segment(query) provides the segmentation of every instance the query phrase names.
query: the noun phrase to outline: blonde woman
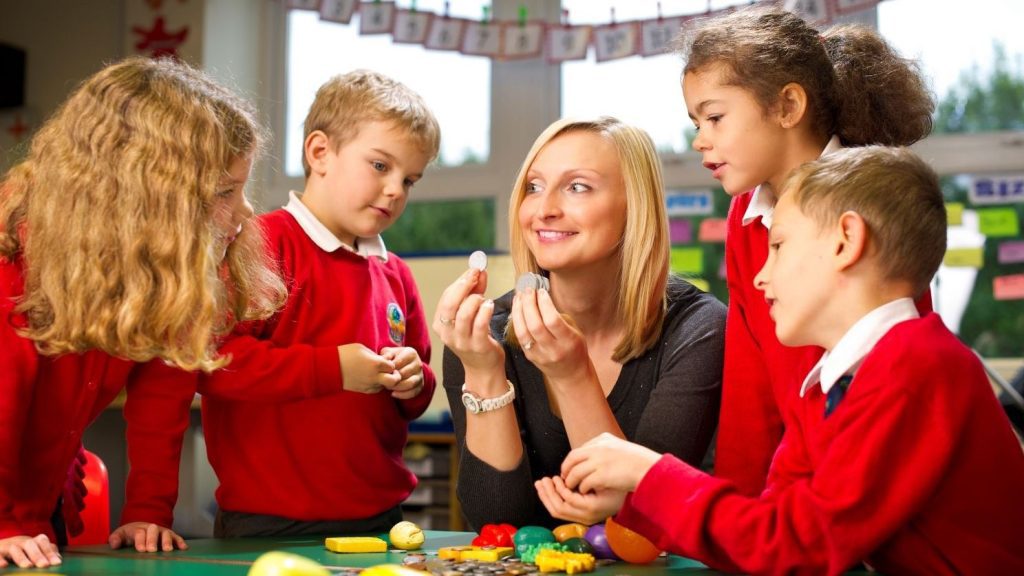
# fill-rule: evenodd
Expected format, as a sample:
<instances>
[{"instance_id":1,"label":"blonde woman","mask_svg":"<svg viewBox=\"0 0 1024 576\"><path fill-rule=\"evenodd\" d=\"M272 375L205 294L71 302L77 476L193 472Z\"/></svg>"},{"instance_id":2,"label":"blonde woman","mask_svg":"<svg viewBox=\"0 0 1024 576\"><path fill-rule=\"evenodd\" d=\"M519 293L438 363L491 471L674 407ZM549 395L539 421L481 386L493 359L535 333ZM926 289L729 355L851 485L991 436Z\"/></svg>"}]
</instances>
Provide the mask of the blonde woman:
<instances>
[{"instance_id":1,"label":"blonde woman","mask_svg":"<svg viewBox=\"0 0 1024 576\"><path fill-rule=\"evenodd\" d=\"M605 116L592 121L559 120L539 135L523 164L512 193L510 209L511 251L517 273L533 272L547 277L551 289L529 289L491 301L483 298L487 273L470 269L443 293L432 326L445 343L444 384L453 413L462 466L457 492L467 518L475 529L487 523L555 525L537 496L534 481L555 474L569 450L606 431L698 465L705 454L717 422L723 352L725 306L668 272L669 243L660 161L647 133Z\"/></svg>"},{"instance_id":2,"label":"blonde woman","mask_svg":"<svg viewBox=\"0 0 1024 576\"><path fill-rule=\"evenodd\" d=\"M264 260L261 235L248 222L253 213L243 191L262 136L249 105L198 72L178 62L130 59L106 67L82 83L34 137L27 158L7 174L0 186L0 485L0 566L44 567L61 562L56 544L77 521L75 506L59 504L67 474L81 447L81 432L130 380L144 377L149 366L168 363L190 370L210 371L229 362L216 353L216 339L239 320L268 316L284 299L284 284ZM111 540L112 545L135 544L140 551L147 548L135 536L159 535L167 549L185 542L167 528L140 521Z\"/></svg>"}]
</instances>

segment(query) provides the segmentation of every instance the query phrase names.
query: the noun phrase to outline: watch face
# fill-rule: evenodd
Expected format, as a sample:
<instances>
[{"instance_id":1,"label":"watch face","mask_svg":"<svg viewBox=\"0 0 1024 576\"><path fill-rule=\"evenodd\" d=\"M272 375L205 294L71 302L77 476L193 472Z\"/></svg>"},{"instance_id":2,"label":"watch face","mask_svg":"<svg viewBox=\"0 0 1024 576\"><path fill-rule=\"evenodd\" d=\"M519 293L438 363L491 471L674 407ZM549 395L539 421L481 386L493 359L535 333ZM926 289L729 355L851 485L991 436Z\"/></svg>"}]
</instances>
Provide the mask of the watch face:
<instances>
[{"instance_id":1,"label":"watch face","mask_svg":"<svg viewBox=\"0 0 1024 576\"><path fill-rule=\"evenodd\" d=\"M462 401L467 411L471 413L476 414L480 412L480 405L478 399L469 393L464 393L462 396Z\"/></svg>"}]
</instances>

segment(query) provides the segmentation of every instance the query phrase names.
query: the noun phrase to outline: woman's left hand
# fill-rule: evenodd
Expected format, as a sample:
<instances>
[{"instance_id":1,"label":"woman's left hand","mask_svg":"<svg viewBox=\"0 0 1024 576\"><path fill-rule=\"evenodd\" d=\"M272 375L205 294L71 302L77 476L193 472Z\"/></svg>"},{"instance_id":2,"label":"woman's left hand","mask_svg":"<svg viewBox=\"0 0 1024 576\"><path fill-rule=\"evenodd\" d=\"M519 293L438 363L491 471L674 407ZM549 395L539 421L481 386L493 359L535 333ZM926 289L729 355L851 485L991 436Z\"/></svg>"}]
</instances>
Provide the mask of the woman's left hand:
<instances>
[{"instance_id":1,"label":"woman's left hand","mask_svg":"<svg viewBox=\"0 0 1024 576\"><path fill-rule=\"evenodd\" d=\"M582 334L567 317L563 317L556 308L547 290L535 290L531 288L516 294L512 307L511 314L515 335L527 359L543 372L551 383L586 380L588 374L593 372L585 340Z\"/></svg>"}]
</instances>

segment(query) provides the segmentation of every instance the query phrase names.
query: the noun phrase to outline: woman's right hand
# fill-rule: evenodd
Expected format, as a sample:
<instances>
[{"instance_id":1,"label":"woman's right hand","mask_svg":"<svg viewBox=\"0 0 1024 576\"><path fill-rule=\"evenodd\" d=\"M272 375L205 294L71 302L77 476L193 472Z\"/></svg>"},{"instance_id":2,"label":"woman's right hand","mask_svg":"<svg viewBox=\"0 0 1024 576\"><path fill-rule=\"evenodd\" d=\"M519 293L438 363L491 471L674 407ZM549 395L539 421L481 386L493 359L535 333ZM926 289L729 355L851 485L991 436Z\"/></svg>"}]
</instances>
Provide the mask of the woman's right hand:
<instances>
[{"instance_id":1,"label":"woman's right hand","mask_svg":"<svg viewBox=\"0 0 1024 576\"><path fill-rule=\"evenodd\" d=\"M494 302L483 297L487 284L487 273L471 267L445 290L439 300L432 326L443 342L461 361L467 374L474 372L484 372L497 369L504 373L504 349L490 334L490 323L494 309Z\"/></svg>"},{"instance_id":2,"label":"woman's right hand","mask_svg":"<svg viewBox=\"0 0 1024 576\"><path fill-rule=\"evenodd\" d=\"M29 568L33 567L42 568L61 564L62 560L56 544L51 542L45 534L40 534L34 537L24 536L16 536L0 539L0 567L8 566L8 559L21 568Z\"/></svg>"}]
</instances>

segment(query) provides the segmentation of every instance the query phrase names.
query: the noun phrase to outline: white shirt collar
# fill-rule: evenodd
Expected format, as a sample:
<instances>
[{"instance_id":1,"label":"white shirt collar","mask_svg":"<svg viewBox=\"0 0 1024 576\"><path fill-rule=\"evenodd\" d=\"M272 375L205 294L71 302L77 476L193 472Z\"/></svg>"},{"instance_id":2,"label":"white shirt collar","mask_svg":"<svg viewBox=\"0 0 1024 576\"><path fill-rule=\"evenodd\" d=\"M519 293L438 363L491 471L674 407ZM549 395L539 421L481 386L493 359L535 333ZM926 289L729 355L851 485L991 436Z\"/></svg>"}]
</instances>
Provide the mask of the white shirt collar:
<instances>
[{"instance_id":1,"label":"white shirt collar","mask_svg":"<svg viewBox=\"0 0 1024 576\"><path fill-rule=\"evenodd\" d=\"M388 260L388 253L380 235L368 238L357 237L355 248L338 239L301 201L298 193L290 190L288 204L283 208L293 216L307 235L318 247L327 252L333 252L342 248L366 258L374 256L385 262Z\"/></svg>"},{"instance_id":2,"label":"white shirt collar","mask_svg":"<svg viewBox=\"0 0 1024 576\"><path fill-rule=\"evenodd\" d=\"M777 200L774 193L770 188L763 185L759 185L753 190L751 200L742 218L742 225L747 226L760 216L762 224L770 230L773 219L774 206ZM820 155L819 158L842 148L842 146L838 136L833 135L830 139Z\"/></svg>"},{"instance_id":3,"label":"white shirt collar","mask_svg":"<svg viewBox=\"0 0 1024 576\"><path fill-rule=\"evenodd\" d=\"M808 374L801 387L800 394L802 398L811 387L820 382L822 393L826 395L833 385L845 374L852 374L878 342L893 326L907 320L918 318L919 314L912 298L901 298L885 304L871 311L855 323L842 337L833 349L826 352Z\"/></svg>"}]
</instances>

